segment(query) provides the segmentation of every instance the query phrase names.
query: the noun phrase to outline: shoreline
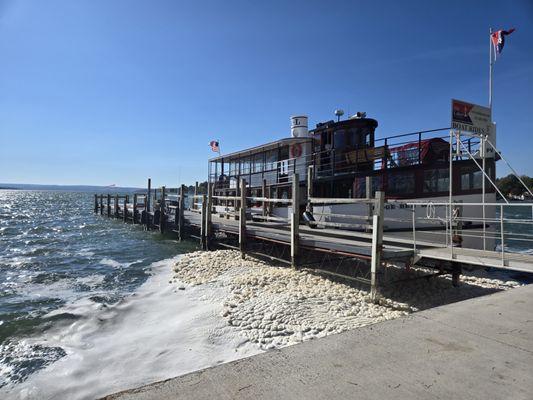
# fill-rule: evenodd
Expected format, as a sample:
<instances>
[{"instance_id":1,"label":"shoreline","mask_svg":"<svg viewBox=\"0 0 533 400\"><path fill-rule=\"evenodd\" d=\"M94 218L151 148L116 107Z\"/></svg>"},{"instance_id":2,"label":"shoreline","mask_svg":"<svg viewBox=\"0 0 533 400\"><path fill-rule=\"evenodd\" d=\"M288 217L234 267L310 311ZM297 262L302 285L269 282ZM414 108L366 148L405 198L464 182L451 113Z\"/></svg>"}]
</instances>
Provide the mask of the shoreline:
<instances>
[{"instance_id":1,"label":"shoreline","mask_svg":"<svg viewBox=\"0 0 533 400\"><path fill-rule=\"evenodd\" d=\"M462 286L453 288L450 278L442 277L402 284L402 288L386 291L378 304L371 303L369 293L359 287L309 271L277 266L251 257L241 260L239 251L219 250L208 252L199 251L185 254L153 264L151 277L133 294L114 305L87 313L87 304L71 304L60 311L83 316L80 320L54 328L33 343L59 346L66 349L67 356L32 375L26 381L11 388L6 397L12 399L50 399L65 395L73 399L92 398L172 378L275 349L282 349L300 343L411 315L417 311L519 286L517 282L468 275L462 275ZM50 383L59 379L63 382L59 388Z\"/></svg>"}]
</instances>

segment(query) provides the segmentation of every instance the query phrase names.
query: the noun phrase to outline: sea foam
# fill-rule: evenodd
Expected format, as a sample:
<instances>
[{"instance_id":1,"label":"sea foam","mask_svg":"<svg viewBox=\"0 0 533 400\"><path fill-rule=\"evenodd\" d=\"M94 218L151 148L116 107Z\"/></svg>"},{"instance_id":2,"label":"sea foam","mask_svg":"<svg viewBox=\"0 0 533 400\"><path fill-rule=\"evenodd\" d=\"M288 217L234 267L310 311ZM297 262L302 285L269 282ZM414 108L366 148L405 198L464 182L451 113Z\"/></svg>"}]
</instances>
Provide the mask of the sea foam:
<instances>
[{"instance_id":1,"label":"sea foam","mask_svg":"<svg viewBox=\"0 0 533 400\"><path fill-rule=\"evenodd\" d=\"M63 349L67 355L27 378L25 382L12 386L6 386L0 392L6 399L91 399L111 393L179 375L260 352L256 346L243 342L236 329L227 325L222 316L222 301L212 301L225 296L202 286L181 290L169 282L172 277L172 266L178 261L176 257L152 264L152 275L136 292L113 305L109 306L82 299L64 306L49 315L66 313L80 316L74 321L55 326L37 339L27 339L28 345L44 345Z\"/></svg>"}]
</instances>

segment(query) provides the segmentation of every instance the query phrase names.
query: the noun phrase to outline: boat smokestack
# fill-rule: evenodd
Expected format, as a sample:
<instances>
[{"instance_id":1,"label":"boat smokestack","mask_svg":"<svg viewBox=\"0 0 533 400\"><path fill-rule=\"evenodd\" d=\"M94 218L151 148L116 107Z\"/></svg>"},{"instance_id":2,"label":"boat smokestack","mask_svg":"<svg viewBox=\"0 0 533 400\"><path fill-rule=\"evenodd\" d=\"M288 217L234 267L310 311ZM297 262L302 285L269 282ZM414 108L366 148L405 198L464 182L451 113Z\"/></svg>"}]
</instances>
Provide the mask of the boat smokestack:
<instances>
[{"instance_id":1,"label":"boat smokestack","mask_svg":"<svg viewBox=\"0 0 533 400\"><path fill-rule=\"evenodd\" d=\"M306 116L291 116L291 133L292 137L296 138L303 137L308 137L308 117Z\"/></svg>"}]
</instances>

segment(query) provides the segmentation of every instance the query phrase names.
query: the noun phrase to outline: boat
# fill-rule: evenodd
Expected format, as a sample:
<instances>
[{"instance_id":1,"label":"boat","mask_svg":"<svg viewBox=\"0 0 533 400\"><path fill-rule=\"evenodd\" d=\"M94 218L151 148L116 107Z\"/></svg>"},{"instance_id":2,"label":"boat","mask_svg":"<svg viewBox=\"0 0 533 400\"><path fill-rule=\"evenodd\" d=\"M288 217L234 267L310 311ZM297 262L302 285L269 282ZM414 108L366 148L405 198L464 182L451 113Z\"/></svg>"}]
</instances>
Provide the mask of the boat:
<instances>
[{"instance_id":1,"label":"boat","mask_svg":"<svg viewBox=\"0 0 533 400\"><path fill-rule=\"evenodd\" d=\"M495 247L494 235L484 234L492 227L481 222L496 218L496 209L493 205L496 201L496 188L491 183L495 182L497 153L485 151L479 135L463 136L450 128L434 129L376 138L378 121L361 112L343 120L336 111L337 119L318 123L314 129L308 130L308 116L300 115L291 117L291 136L272 142L209 159L209 180L213 188L215 211L222 215L233 212L235 203L230 198L238 195L239 181L243 179L250 197L290 199L293 176L297 176L301 188L300 211L315 228L325 221L354 229L364 229L369 213L368 206L360 204L323 204L310 210L307 200L310 196L322 198L358 198L373 197L377 191L384 192L386 202L385 209L387 216L384 230L391 232L410 232L415 222L417 231L433 232L432 241L440 232L443 239L448 237L449 224L451 212L461 223L461 230L484 230L483 240L477 235L462 234L460 240L466 247L491 249ZM286 203L270 203L266 212L259 201L249 207L253 218L288 219L290 209ZM481 206L460 208L461 203L476 204Z\"/></svg>"}]
</instances>

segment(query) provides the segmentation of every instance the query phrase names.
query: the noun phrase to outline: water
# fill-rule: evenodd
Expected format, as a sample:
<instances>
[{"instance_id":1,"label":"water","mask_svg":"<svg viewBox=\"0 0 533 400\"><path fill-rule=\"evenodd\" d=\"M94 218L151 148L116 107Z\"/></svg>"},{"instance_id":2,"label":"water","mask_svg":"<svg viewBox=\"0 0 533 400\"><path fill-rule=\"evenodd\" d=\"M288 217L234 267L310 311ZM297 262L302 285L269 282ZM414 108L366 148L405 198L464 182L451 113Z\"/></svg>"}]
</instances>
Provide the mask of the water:
<instances>
[{"instance_id":1,"label":"water","mask_svg":"<svg viewBox=\"0 0 533 400\"><path fill-rule=\"evenodd\" d=\"M0 388L21 383L34 373L64 357L66 353L63 347L29 343L25 338L38 337L49 330L84 317L77 312L69 312L67 305L85 302L101 308L114 304L135 291L149 277L151 266L156 261L168 259L190 249L191 245L181 244L155 233L145 232L139 227L96 216L92 212L93 198L91 193L0 190Z\"/></svg>"},{"instance_id":2,"label":"water","mask_svg":"<svg viewBox=\"0 0 533 400\"><path fill-rule=\"evenodd\" d=\"M505 251L514 252L529 254L533 254L533 207L530 205L523 205L519 203L513 203L509 206L503 206L503 211L506 222L504 222L504 241ZM495 222L497 234L497 250L501 250L501 225ZM496 219L500 219L500 210L498 206L496 210ZM529 220L529 223L519 221Z\"/></svg>"}]
</instances>

